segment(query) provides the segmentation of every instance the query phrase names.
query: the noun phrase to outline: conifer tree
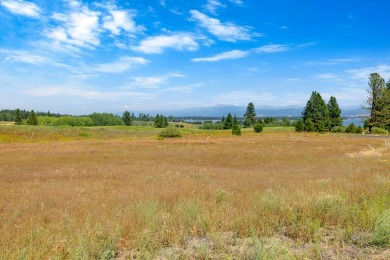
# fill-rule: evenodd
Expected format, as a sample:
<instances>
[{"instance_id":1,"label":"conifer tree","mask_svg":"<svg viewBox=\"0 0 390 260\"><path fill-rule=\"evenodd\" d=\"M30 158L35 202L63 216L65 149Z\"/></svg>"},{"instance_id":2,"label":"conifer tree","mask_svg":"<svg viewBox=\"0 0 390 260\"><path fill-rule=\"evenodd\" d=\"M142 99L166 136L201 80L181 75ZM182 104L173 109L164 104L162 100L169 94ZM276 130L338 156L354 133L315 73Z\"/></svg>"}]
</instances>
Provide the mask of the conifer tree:
<instances>
[{"instance_id":1,"label":"conifer tree","mask_svg":"<svg viewBox=\"0 0 390 260\"><path fill-rule=\"evenodd\" d=\"M122 119L126 126L131 126L132 124L132 119L130 114L129 111L125 111L123 114Z\"/></svg>"},{"instance_id":2,"label":"conifer tree","mask_svg":"<svg viewBox=\"0 0 390 260\"><path fill-rule=\"evenodd\" d=\"M232 129L233 123L233 118L230 113L229 113L226 118L224 122L224 129Z\"/></svg>"},{"instance_id":3,"label":"conifer tree","mask_svg":"<svg viewBox=\"0 0 390 260\"><path fill-rule=\"evenodd\" d=\"M340 109L336 99L335 97L331 96L329 101L327 105L327 108L329 112L329 116L330 120L329 130L331 130L333 127L342 126L343 120L341 116L341 109Z\"/></svg>"},{"instance_id":4,"label":"conifer tree","mask_svg":"<svg viewBox=\"0 0 390 260\"><path fill-rule=\"evenodd\" d=\"M256 115L254 103L250 102L247 107L246 111L244 115L245 120L244 121L250 122L250 124L249 126L254 124L256 120Z\"/></svg>"},{"instance_id":5,"label":"conifer tree","mask_svg":"<svg viewBox=\"0 0 390 260\"><path fill-rule=\"evenodd\" d=\"M27 124L30 125L38 125L38 119L34 111L35 110L31 110L31 111L27 120Z\"/></svg>"},{"instance_id":6,"label":"conifer tree","mask_svg":"<svg viewBox=\"0 0 390 260\"><path fill-rule=\"evenodd\" d=\"M20 111L20 109L16 109L15 116L15 121L16 125L21 125L22 123L22 119Z\"/></svg>"},{"instance_id":7,"label":"conifer tree","mask_svg":"<svg viewBox=\"0 0 390 260\"><path fill-rule=\"evenodd\" d=\"M386 85L384 79L377 73L371 73L369 79L369 83L368 81L369 88L367 91L369 95L367 100L366 102L368 106L368 107L365 108L369 111L370 114L366 121L365 120L365 125L369 128L369 132L371 132L372 127L381 125L380 119L378 117L378 113L380 113L381 109L381 101L380 101L384 92L386 88L385 85Z\"/></svg>"},{"instance_id":8,"label":"conifer tree","mask_svg":"<svg viewBox=\"0 0 390 260\"><path fill-rule=\"evenodd\" d=\"M302 114L302 118L305 123L305 130L310 132L311 131L316 131L321 132L329 128L330 121L329 114L326 104L319 93L315 91L313 91L311 96L306 105ZM312 125L310 125L313 124L313 128Z\"/></svg>"}]
</instances>

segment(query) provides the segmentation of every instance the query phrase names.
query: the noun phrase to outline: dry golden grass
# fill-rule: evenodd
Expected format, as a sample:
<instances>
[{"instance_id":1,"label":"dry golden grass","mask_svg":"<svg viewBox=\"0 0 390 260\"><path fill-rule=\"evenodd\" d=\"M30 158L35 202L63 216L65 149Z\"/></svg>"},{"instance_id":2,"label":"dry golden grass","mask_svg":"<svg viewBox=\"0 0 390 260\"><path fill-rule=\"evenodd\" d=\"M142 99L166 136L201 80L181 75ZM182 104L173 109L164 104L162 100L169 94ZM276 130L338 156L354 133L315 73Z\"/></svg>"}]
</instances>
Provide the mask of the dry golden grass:
<instances>
[{"instance_id":1,"label":"dry golden grass","mask_svg":"<svg viewBox=\"0 0 390 260\"><path fill-rule=\"evenodd\" d=\"M326 244L341 248L345 243L363 247L371 245L376 221L390 208L390 150L384 148L382 139L345 138L334 135L308 135L303 138L299 135L281 131L258 134L245 130L242 137L231 136L230 132L185 130L183 138L156 140L158 130L137 128L56 129L7 126L0 129L0 259L68 259L112 258L122 252L131 252L147 259L163 248L185 244L188 238L235 232L239 238L283 236L300 243L320 243L325 232L332 232L333 239ZM367 144L380 150L380 155L364 153L371 150ZM313 249L311 254L319 253ZM349 156L355 153L360 156Z\"/></svg>"}]
</instances>

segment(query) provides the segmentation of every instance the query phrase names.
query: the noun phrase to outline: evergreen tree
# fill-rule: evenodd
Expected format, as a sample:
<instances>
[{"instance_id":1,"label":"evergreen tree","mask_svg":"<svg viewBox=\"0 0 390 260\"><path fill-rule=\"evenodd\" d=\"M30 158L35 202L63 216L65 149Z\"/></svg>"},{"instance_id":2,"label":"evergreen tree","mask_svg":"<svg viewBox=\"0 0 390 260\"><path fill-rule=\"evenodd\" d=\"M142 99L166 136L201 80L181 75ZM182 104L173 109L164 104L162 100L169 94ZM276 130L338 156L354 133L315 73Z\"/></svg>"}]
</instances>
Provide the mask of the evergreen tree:
<instances>
[{"instance_id":1,"label":"evergreen tree","mask_svg":"<svg viewBox=\"0 0 390 260\"><path fill-rule=\"evenodd\" d=\"M123 114L122 119L126 126L131 126L132 124L132 119L130 114L129 111L125 111Z\"/></svg>"},{"instance_id":2,"label":"evergreen tree","mask_svg":"<svg viewBox=\"0 0 390 260\"><path fill-rule=\"evenodd\" d=\"M241 130L239 126L237 125L239 124L234 124L232 127L232 135L241 136Z\"/></svg>"},{"instance_id":3,"label":"evergreen tree","mask_svg":"<svg viewBox=\"0 0 390 260\"><path fill-rule=\"evenodd\" d=\"M233 120L233 125L237 124L238 126L238 121L236 115L234 115Z\"/></svg>"},{"instance_id":4,"label":"evergreen tree","mask_svg":"<svg viewBox=\"0 0 390 260\"><path fill-rule=\"evenodd\" d=\"M27 124L30 125L38 125L38 119L34 111L35 110L32 110L29 115L28 119L27 120Z\"/></svg>"},{"instance_id":5,"label":"evergreen tree","mask_svg":"<svg viewBox=\"0 0 390 260\"><path fill-rule=\"evenodd\" d=\"M380 101L385 90L385 82L383 78L377 73L372 73L369 78L369 83L368 81L369 88L367 91L369 95L367 100L366 102L368 106L368 107L365 108L371 113L365 122L365 125L369 128L369 132L371 132L372 127L381 125L381 123L378 117L378 113L380 114L382 108L379 106L383 105L383 99L382 102Z\"/></svg>"},{"instance_id":6,"label":"evergreen tree","mask_svg":"<svg viewBox=\"0 0 390 260\"><path fill-rule=\"evenodd\" d=\"M255 107L253 103L251 102L250 102L247 107L246 111L244 115L245 120L247 120L251 122L251 126L252 125L255 123L256 117Z\"/></svg>"},{"instance_id":7,"label":"evergreen tree","mask_svg":"<svg viewBox=\"0 0 390 260\"><path fill-rule=\"evenodd\" d=\"M162 115L157 114L155 118L154 124L155 122L155 127L160 128L164 128L168 126L168 121L167 117L166 117Z\"/></svg>"},{"instance_id":8,"label":"evergreen tree","mask_svg":"<svg viewBox=\"0 0 390 260\"><path fill-rule=\"evenodd\" d=\"M244 128L250 127L252 124L251 120L249 118L245 118L244 121L243 126L244 124Z\"/></svg>"},{"instance_id":9,"label":"evergreen tree","mask_svg":"<svg viewBox=\"0 0 390 260\"><path fill-rule=\"evenodd\" d=\"M306 105L302 114L302 118L305 122L305 126L306 131L316 131L321 132L325 129L329 129L330 120L329 116L329 112L327 108L326 104L319 93L315 91L313 91L311 96ZM311 122L307 123L308 118ZM313 128L311 125L311 123L315 126Z\"/></svg>"},{"instance_id":10,"label":"evergreen tree","mask_svg":"<svg viewBox=\"0 0 390 260\"><path fill-rule=\"evenodd\" d=\"M233 123L233 118L230 113L229 113L226 118L224 122L224 129L232 129Z\"/></svg>"},{"instance_id":11,"label":"evergreen tree","mask_svg":"<svg viewBox=\"0 0 390 260\"><path fill-rule=\"evenodd\" d=\"M343 120L341 116L341 109L340 109L336 99L335 97L331 96L329 101L327 105L327 108L329 112L329 116L330 120L329 130L330 130L334 127L338 126L342 126Z\"/></svg>"},{"instance_id":12,"label":"evergreen tree","mask_svg":"<svg viewBox=\"0 0 390 260\"><path fill-rule=\"evenodd\" d=\"M22 119L20 111L20 109L16 109L15 116L15 121L16 125L21 125L22 123Z\"/></svg>"}]
</instances>

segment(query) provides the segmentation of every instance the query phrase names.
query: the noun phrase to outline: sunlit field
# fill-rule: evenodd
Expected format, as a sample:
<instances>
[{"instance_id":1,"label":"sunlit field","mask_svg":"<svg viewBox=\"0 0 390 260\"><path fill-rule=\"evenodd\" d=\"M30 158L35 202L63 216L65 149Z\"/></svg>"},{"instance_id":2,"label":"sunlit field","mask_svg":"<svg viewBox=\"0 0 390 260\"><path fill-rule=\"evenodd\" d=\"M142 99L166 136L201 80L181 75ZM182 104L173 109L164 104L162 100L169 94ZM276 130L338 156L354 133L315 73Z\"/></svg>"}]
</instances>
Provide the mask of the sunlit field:
<instances>
[{"instance_id":1,"label":"sunlit field","mask_svg":"<svg viewBox=\"0 0 390 260\"><path fill-rule=\"evenodd\" d=\"M232 136L230 131L204 131L187 125L182 129L183 137L159 140L159 129L147 127L62 128L0 125L0 259L233 259L390 259L390 147L386 147L384 140L332 134L299 134L288 128L266 128L263 133L256 133L251 129L243 129L242 137Z\"/></svg>"}]
</instances>

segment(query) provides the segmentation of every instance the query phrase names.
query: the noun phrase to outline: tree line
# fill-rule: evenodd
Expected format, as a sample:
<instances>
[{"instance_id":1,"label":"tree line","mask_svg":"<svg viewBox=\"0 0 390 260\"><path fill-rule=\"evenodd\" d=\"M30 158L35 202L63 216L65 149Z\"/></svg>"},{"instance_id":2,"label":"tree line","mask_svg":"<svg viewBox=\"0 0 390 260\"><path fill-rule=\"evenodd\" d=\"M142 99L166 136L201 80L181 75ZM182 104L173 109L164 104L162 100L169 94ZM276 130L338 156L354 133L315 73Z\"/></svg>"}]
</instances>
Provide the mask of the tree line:
<instances>
[{"instance_id":1,"label":"tree line","mask_svg":"<svg viewBox=\"0 0 390 260\"><path fill-rule=\"evenodd\" d=\"M327 104L319 93L313 91L302 112L302 116L298 121L292 122L286 117L281 120L271 117L258 118L256 114L255 107L251 101L248 105L242 121L237 119L236 115L229 114L225 117L224 115L219 122L214 123L207 121L200 127L203 129L226 130L232 129L232 134L241 135L241 127L247 128L252 127L257 132L261 132L264 126L295 126L295 130L299 132L323 132L330 131L335 132L362 133L364 129L360 126L356 127L353 123L344 129L340 108L335 97L331 96ZM168 117L158 114L154 117L148 114L139 113L138 117L126 110L121 117L110 113L95 113L85 116L73 116L47 112L36 112L17 109L15 110L0 110L0 121L14 121L18 124L58 126L101 126L132 125L134 121L154 122L154 126L158 128L164 128L168 126L168 122L174 120L173 116ZM372 73L369 78L368 85L368 97L366 103L366 108L369 114L364 122L364 126L371 133L384 133L390 130L390 80L386 82L378 73Z\"/></svg>"}]
</instances>

